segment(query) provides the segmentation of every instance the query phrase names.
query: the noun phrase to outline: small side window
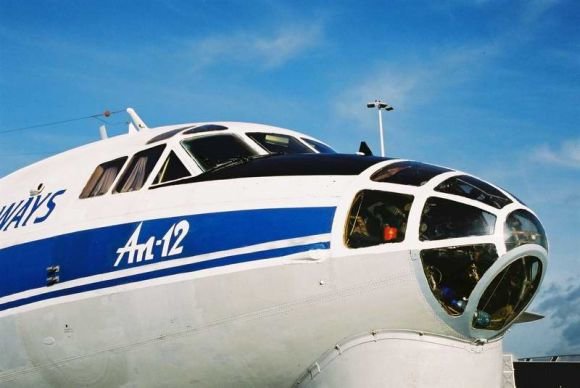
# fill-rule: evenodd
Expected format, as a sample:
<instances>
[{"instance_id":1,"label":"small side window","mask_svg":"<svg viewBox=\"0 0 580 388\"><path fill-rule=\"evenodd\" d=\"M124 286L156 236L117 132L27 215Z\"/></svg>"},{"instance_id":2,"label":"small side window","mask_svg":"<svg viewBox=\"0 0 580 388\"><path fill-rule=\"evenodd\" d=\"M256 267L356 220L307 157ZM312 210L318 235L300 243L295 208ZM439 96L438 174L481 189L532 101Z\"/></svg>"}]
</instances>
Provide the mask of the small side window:
<instances>
[{"instance_id":1,"label":"small side window","mask_svg":"<svg viewBox=\"0 0 580 388\"><path fill-rule=\"evenodd\" d=\"M175 153L172 150L169 155L163 164L159 172L153 182L153 185L173 181L190 176L190 173Z\"/></svg>"},{"instance_id":2,"label":"small side window","mask_svg":"<svg viewBox=\"0 0 580 388\"><path fill-rule=\"evenodd\" d=\"M109 190L123 166L128 158L126 157L122 157L99 165L94 171L85 186L80 195L80 198L87 198L104 195Z\"/></svg>"},{"instance_id":3,"label":"small side window","mask_svg":"<svg viewBox=\"0 0 580 388\"><path fill-rule=\"evenodd\" d=\"M115 188L114 193L120 193L134 191L141 189L160 157L166 145L160 145L155 147L142 151L134 155L128 166L123 173L118 183Z\"/></svg>"}]
</instances>

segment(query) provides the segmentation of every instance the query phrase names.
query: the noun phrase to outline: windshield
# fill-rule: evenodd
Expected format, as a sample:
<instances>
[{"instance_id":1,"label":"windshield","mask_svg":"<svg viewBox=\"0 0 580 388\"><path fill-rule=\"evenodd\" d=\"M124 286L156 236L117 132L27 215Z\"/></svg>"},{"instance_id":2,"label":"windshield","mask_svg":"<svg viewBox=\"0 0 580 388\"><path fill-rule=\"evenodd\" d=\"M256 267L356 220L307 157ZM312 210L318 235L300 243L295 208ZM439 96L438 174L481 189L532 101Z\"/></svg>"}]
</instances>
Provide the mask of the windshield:
<instances>
[{"instance_id":1,"label":"windshield","mask_svg":"<svg viewBox=\"0 0 580 388\"><path fill-rule=\"evenodd\" d=\"M281 134L265 133L247 133L248 138L249 137L270 153L292 154L301 153L313 153L315 152L297 139L291 136Z\"/></svg>"},{"instance_id":2,"label":"windshield","mask_svg":"<svg viewBox=\"0 0 580 388\"><path fill-rule=\"evenodd\" d=\"M228 161L242 157L252 156L258 154L243 141L235 135L224 134L222 135L208 136L184 140L180 143L198 163L203 170L208 170Z\"/></svg>"}]
</instances>

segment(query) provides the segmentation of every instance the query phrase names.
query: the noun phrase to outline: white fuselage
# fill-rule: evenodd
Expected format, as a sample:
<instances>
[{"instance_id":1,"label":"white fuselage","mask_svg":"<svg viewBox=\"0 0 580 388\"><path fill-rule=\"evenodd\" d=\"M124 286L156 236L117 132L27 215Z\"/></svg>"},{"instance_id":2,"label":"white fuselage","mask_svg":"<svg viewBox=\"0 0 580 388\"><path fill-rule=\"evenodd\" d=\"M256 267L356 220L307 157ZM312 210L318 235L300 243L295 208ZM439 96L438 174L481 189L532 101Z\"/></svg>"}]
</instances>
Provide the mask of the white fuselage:
<instances>
[{"instance_id":1,"label":"white fuselage","mask_svg":"<svg viewBox=\"0 0 580 388\"><path fill-rule=\"evenodd\" d=\"M506 255L502 227L486 237L465 237L442 241L420 241L417 233L409 233L403 242L353 249L344 245L345 223L354 197L362 188L406 193L414 197L407 228L418 231L423 206L437 184L459 173L452 170L419 187L373 182L368 178L374 171L395 161L383 161L356 175L312 175L247 177L196 182L148 189L161 166L155 166L143 190L78 199L85 184L97 164L147 148L143 142L155 135L142 133L96 143L46 160L0 180L0 209L15 205L0 231L0 256L5 286L0 301L0 386L110 387L179 386L291 386L325 352L347 338L378 330L424 333L469 345L473 338L446 321L429 289L416 254L420 249L487 242L498 246L498 255ZM470 199L439 193L440 197L483 208L496 215L500 226L511 211L524 206L515 201L499 211ZM172 137L160 160L174 150L185 164L189 157ZM501 373L501 360L490 363L496 382ZM190 159L187 167L193 177L202 171ZM486 346L501 354L499 341ZM58 279L49 286L48 279L57 275ZM30 193L42 184L42 193ZM13 219L20 210L22 219Z\"/></svg>"}]
</instances>

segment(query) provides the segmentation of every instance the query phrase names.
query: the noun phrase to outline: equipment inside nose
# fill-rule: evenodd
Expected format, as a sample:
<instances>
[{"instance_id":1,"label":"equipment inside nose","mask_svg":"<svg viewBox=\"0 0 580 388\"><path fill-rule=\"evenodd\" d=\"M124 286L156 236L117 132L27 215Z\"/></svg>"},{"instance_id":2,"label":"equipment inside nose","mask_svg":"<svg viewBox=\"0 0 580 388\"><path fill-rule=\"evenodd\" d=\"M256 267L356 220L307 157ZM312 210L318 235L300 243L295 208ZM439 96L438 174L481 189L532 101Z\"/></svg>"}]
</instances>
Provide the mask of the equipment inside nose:
<instances>
[{"instance_id":1,"label":"equipment inside nose","mask_svg":"<svg viewBox=\"0 0 580 388\"><path fill-rule=\"evenodd\" d=\"M466 246L438 248L422 250L420 254L426 278L433 294L448 314L456 316L462 314L467 304L470 294L480 279L498 257L494 244L479 244Z\"/></svg>"}]
</instances>

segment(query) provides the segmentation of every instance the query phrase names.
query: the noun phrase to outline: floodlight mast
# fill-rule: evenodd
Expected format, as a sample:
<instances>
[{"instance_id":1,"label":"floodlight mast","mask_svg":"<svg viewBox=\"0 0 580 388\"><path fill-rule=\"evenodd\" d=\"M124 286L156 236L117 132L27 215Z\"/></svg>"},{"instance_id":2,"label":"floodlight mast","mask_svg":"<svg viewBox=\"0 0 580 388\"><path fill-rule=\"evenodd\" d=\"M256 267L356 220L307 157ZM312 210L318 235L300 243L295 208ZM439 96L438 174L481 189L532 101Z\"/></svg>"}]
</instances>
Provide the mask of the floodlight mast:
<instances>
[{"instance_id":1,"label":"floodlight mast","mask_svg":"<svg viewBox=\"0 0 580 388\"><path fill-rule=\"evenodd\" d=\"M376 101L367 103L367 108L375 108L378 110L379 122L380 143L381 149L381 156L384 157L385 155L384 138L383 133L382 114L382 110L391 111L395 108L385 103L380 100L374 100Z\"/></svg>"}]
</instances>

